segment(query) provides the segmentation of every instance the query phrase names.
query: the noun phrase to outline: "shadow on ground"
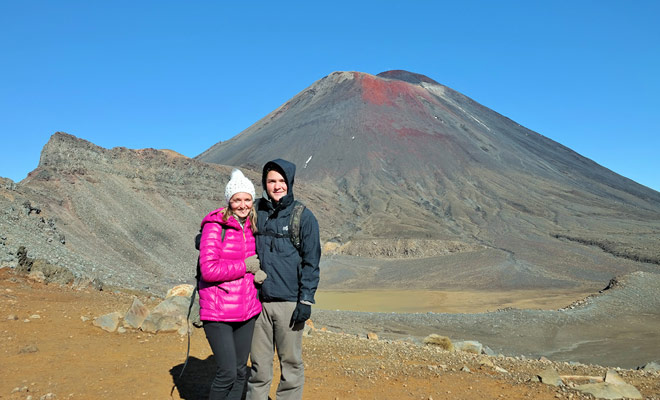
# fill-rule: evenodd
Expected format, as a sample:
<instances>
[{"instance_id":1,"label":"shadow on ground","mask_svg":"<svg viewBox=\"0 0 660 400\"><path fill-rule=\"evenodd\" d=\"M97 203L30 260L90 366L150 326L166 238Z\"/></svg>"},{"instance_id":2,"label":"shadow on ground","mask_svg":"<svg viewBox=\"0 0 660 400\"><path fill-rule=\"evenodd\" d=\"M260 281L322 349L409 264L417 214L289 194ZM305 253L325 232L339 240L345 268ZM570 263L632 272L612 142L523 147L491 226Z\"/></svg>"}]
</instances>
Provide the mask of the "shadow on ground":
<instances>
[{"instance_id":1,"label":"shadow on ground","mask_svg":"<svg viewBox=\"0 0 660 400\"><path fill-rule=\"evenodd\" d=\"M172 391L176 388L181 399L192 400L196 400L207 399L210 391L211 383L214 377L216 369L216 364L212 355L204 360L194 357L190 357L184 371L182 376L180 376L184 366L184 362L173 367L169 371L172 377L173 383Z\"/></svg>"}]
</instances>

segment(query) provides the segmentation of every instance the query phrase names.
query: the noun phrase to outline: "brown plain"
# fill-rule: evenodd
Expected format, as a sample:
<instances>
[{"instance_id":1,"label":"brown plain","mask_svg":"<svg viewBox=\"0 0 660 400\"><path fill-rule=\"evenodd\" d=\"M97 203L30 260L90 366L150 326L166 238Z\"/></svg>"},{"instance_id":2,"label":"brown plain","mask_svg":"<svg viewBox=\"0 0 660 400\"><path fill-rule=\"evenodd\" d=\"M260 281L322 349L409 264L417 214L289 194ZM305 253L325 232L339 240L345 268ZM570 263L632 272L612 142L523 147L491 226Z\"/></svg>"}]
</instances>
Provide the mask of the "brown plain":
<instances>
[{"instance_id":1,"label":"brown plain","mask_svg":"<svg viewBox=\"0 0 660 400\"><path fill-rule=\"evenodd\" d=\"M421 290L372 290L356 291L352 290L338 291L330 291L320 290L316 295L317 307L326 310L341 310L375 312L413 313L420 312L451 313L481 313L506 308L553 310L560 309L597 291L597 288L529 290L493 291L443 291Z\"/></svg>"},{"instance_id":2,"label":"brown plain","mask_svg":"<svg viewBox=\"0 0 660 400\"><path fill-rule=\"evenodd\" d=\"M99 292L91 290L77 290L53 284L46 285L29 281L5 267L0 273L0 398L12 399L39 398L51 392L59 398L80 399L101 398L124 399L198 399L206 396L214 368L211 352L201 330L194 330L191 340L191 358L183 378L174 385L174 378L181 370L186 348L186 338L175 334L151 334L130 330L123 334L106 332L92 325L91 318L109 312L126 310L132 302L132 295L120 292ZM500 399L556 399L561 390L550 386L527 381L538 367L527 362L499 361L510 374L499 374L481 365L478 356L457 356L452 353L438 352L405 343L395 344L358 338L352 335L324 332L321 326L304 340L303 346L306 369L305 399ZM645 397L660 396L660 382L651 376L633 375L625 379L638 387ZM603 370L576 371L571 369L561 372L586 375L601 375ZM153 307L159 299L139 296L149 307ZM468 367L472 372L461 372L461 365ZM575 393L574 399L587 398ZM30 346L38 351L23 351Z\"/></svg>"}]
</instances>

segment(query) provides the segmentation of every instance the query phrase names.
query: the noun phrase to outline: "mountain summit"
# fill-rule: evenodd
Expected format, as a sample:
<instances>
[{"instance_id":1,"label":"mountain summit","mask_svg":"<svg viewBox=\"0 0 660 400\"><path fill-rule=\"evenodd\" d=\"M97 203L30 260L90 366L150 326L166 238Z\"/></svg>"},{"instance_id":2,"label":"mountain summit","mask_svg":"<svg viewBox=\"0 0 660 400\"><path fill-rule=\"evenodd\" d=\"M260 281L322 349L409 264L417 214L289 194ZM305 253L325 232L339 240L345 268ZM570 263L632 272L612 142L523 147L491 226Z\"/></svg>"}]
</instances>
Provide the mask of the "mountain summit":
<instances>
[{"instance_id":1,"label":"mountain summit","mask_svg":"<svg viewBox=\"0 0 660 400\"><path fill-rule=\"evenodd\" d=\"M378 74L377 76L383 78L400 80L411 83L416 84L420 84L423 82L437 85L439 83L423 75L402 70L390 70Z\"/></svg>"},{"instance_id":2,"label":"mountain summit","mask_svg":"<svg viewBox=\"0 0 660 400\"><path fill-rule=\"evenodd\" d=\"M321 79L232 139L217 144L195 158L202 161L230 165L260 165L272 158L286 158L298 164L297 181L322 187L326 195L318 200L318 206L342 211L332 214L325 227L327 235L334 236L345 255L431 255L457 248L456 253L490 251L490 261L475 260L476 264L514 276L520 272L531 282L536 274L551 280L564 280L563 274L584 263L603 277L616 270L615 264L637 260L660 262L660 252L655 245L642 249L654 241L660 231L660 193L638 184L603 167L562 145L528 129L463 95L423 75L404 71L387 71L376 76L358 72L335 72ZM591 255L584 254L585 249L600 254L596 266ZM419 240L414 243L401 244L402 239Z\"/></svg>"}]
</instances>

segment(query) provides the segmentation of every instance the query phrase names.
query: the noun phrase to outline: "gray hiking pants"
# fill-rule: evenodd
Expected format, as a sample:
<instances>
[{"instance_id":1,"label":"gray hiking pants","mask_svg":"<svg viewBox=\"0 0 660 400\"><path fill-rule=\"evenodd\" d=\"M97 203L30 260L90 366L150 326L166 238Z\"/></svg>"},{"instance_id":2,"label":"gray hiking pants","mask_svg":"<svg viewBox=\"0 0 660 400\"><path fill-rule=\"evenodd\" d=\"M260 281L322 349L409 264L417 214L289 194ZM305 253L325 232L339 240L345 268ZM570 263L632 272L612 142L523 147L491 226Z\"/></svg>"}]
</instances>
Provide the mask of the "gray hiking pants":
<instances>
[{"instance_id":1,"label":"gray hiking pants","mask_svg":"<svg viewBox=\"0 0 660 400\"><path fill-rule=\"evenodd\" d=\"M296 306L297 302L264 302L262 311L255 324L250 357L251 361L251 373L248 383L247 400L267 400L273 376L274 353L276 349L280 364L281 375L279 384L277 388L276 400L287 400L302 399L304 379L304 367L302 357L302 338L304 323L297 324L291 328L290 323L292 314Z\"/></svg>"}]
</instances>

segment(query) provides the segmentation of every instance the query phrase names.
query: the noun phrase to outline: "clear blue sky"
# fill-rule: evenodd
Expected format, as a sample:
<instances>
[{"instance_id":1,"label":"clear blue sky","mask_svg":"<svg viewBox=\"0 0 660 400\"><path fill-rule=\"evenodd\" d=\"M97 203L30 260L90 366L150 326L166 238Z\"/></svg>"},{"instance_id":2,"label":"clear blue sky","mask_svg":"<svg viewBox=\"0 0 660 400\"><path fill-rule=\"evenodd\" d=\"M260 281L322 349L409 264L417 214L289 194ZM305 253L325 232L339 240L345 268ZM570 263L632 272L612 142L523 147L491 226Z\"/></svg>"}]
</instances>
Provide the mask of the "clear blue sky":
<instances>
[{"instance_id":1,"label":"clear blue sky","mask_svg":"<svg viewBox=\"0 0 660 400\"><path fill-rule=\"evenodd\" d=\"M427 76L629 178L660 191L660 1L386 1L261 1L28 1L0 0L0 175L19 181L37 166L41 149L55 131L63 131L107 148L115 147L172 149L192 158L221 140L228 140L322 77L340 69L374 74L393 69L403 69Z\"/></svg>"}]
</instances>

